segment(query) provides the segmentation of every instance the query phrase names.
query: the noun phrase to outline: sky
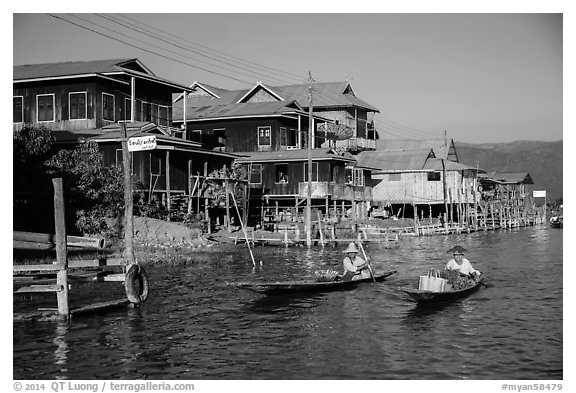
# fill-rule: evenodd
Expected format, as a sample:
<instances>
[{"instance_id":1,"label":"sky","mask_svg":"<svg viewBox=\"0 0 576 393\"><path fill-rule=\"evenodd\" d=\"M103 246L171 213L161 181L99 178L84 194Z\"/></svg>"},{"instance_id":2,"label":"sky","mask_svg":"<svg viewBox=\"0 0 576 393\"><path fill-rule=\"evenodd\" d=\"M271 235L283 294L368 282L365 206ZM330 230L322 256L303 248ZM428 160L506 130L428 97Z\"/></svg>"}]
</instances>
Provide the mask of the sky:
<instances>
[{"instance_id":1,"label":"sky","mask_svg":"<svg viewBox=\"0 0 576 393\"><path fill-rule=\"evenodd\" d=\"M13 13L13 65L70 61L137 57L158 76L185 85L197 82L228 89L249 89L259 81L268 86L307 83L309 72L316 82L349 81L358 97L379 109L375 122L381 138L440 138L445 134L458 142L475 143L509 142L519 140L555 141L563 139L563 21L561 10L554 13L252 13L169 13L45 14Z\"/></svg>"}]
</instances>

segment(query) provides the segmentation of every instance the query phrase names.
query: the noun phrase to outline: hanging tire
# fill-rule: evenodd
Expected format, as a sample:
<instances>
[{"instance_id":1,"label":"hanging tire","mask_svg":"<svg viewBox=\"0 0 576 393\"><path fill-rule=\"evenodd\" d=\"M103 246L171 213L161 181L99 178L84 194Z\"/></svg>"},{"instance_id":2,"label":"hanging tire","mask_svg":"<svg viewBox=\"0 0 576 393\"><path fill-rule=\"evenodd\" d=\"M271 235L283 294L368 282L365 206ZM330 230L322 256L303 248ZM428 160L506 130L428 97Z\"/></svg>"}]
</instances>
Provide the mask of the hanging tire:
<instances>
[{"instance_id":1,"label":"hanging tire","mask_svg":"<svg viewBox=\"0 0 576 393\"><path fill-rule=\"evenodd\" d=\"M127 298L131 303L138 305L142 303L147 299L149 291L148 281L148 277L146 272L143 267L136 264L132 264L126 274L125 281L125 286Z\"/></svg>"}]
</instances>

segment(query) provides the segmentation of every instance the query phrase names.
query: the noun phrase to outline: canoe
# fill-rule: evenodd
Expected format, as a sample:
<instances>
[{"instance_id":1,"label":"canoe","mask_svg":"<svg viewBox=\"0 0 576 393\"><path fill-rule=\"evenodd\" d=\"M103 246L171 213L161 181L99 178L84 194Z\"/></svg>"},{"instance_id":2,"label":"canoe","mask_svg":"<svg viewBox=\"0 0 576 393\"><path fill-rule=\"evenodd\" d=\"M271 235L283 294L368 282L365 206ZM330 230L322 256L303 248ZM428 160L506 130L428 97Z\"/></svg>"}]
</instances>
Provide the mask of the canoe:
<instances>
[{"instance_id":1,"label":"canoe","mask_svg":"<svg viewBox=\"0 0 576 393\"><path fill-rule=\"evenodd\" d=\"M264 283L244 282L229 284L235 287L267 295L282 295L298 293L313 292L323 292L352 289L363 283L374 283L372 278L347 281L324 281L320 282L311 280L307 281L266 282ZM396 273L396 269L373 276L376 282L381 282L391 275Z\"/></svg>"},{"instance_id":2,"label":"canoe","mask_svg":"<svg viewBox=\"0 0 576 393\"><path fill-rule=\"evenodd\" d=\"M480 279L476 281L471 285L461 289L457 290L449 290L441 292L434 292L426 290L422 290L415 288L403 288L402 290L413 298L416 302L420 303L437 302L447 301L464 297L478 290L483 283L483 279L481 276Z\"/></svg>"}]
</instances>

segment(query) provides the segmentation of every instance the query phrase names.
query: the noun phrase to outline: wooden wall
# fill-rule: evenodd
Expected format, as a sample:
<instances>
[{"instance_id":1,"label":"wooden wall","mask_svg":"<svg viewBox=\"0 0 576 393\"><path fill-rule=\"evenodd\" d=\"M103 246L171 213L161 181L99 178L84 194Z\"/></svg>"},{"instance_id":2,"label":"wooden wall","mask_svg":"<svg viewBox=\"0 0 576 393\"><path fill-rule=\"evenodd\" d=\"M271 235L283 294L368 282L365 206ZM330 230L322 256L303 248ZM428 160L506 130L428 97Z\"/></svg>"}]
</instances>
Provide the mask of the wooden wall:
<instances>
[{"instance_id":1,"label":"wooden wall","mask_svg":"<svg viewBox=\"0 0 576 393\"><path fill-rule=\"evenodd\" d=\"M440 180L434 181L428 181L428 172L405 172L401 173L373 175L373 201L397 203L435 204L440 203L444 203L444 193L443 188L442 173L440 173ZM465 203L465 196L461 190L466 190L468 197L468 202L473 203L473 195L470 189L475 185L474 178L464 177L460 171L448 171L446 182L448 196L450 189L453 199L453 203L457 201L459 191L460 193L461 203ZM477 191L476 196L479 200L480 195ZM391 180L399 176L400 180Z\"/></svg>"},{"instance_id":2,"label":"wooden wall","mask_svg":"<svg viewBox=\"0 0 576 393\"><path fill-rule=\"evenodd\" d=\"M52 130L57 131L63 130L72 132L100 128L126 118L125 114L125 98L130 98L131 90L129 85L114 82L109 80L92 78L79 78L63 83L59 81L50 81L22 84L15 84L13 90L13 96L23 96L24 123L13 123L13 130L21 129L25 123L30 123L36 126L43 125ZM162 88L149 82L136 81L136 99L159 105L163 105L168 107L169 122L171 122L171 97L172 91L166 88ZM36 96L40 94L54 94L54 121L37 123ZM70 92L87 92L86 99L87 110L86 119L69 119L69 96ZM102 93L114 95L114 121L102 120Z\"/></svg>"},{"instance_id":3,"label":"wooden wall","mask_svg":"<svg viewBox=\"0 0 576 393\"><path fill-rule=\"evenodd\" d=\"M225 145L226 152L254 152L266 150L271 151L281 150L280 141L280 127L294 130L298 130L298 120L283 117L280 118L240 119L209 121L188 123L188 139L204 143L206 148L213 148L209 143L215 144L212 135L222 133L226 140ZM258 142L258 127L266 127L271 126L271 144L269 148L263 149L259 149ZM302 121L301 128L306 131L308 127L308 121ZM288 141L295 145L298 141Z\"/></svg>"}]
</instances>

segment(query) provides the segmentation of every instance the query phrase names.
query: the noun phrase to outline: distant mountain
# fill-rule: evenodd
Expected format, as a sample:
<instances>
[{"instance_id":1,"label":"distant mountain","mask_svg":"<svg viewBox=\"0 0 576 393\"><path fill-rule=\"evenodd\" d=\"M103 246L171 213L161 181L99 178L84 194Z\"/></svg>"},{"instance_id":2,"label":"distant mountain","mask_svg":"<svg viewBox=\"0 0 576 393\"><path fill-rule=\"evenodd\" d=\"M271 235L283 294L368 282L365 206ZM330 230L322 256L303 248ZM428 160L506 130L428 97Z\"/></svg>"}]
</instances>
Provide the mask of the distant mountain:
<instances>
[{"instance_id":1,"label":"distant mountain","mask_svg":"<svg viewBox=\"0 0 576 393\"><path fill-rule=\"evenodd\" d=\"M548 142L538 141L517 141L509 143L495 143L471 144L455 142L458 158L461 163L478 167L486 171L517 172L528 172L533 180L535 190L546 190L549 201L554 202L558 199L563 197L563 141Z\"/></svg>"}]
</instances>

